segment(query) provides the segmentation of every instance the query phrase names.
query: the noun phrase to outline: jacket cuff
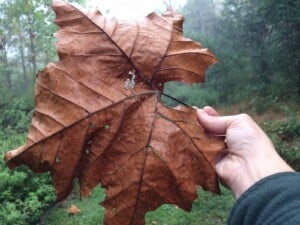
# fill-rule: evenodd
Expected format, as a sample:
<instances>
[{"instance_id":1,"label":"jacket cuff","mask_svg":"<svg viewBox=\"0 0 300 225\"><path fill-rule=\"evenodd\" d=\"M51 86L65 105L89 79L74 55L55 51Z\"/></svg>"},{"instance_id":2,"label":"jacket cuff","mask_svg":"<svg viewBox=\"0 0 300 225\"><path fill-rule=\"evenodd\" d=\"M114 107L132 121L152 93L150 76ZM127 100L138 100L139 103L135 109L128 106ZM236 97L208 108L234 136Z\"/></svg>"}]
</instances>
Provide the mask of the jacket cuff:
<instances>
[{"instance_id":1,"label":"jacket cuff","mask_svg":"<svg viewBox=\"0 0 300 225\"><path fill-rule=\"evenodd\" d=\"M294 172L284 172L282 173L278 173L264 178L253 185L242 194L235 204L230 214L228 225L246 225L267 224L278 225L289 224L294 224L293 222L298 221L299 223L294 223L299 225L300 223L300 173Z\"/></svg>"}]
</instances>

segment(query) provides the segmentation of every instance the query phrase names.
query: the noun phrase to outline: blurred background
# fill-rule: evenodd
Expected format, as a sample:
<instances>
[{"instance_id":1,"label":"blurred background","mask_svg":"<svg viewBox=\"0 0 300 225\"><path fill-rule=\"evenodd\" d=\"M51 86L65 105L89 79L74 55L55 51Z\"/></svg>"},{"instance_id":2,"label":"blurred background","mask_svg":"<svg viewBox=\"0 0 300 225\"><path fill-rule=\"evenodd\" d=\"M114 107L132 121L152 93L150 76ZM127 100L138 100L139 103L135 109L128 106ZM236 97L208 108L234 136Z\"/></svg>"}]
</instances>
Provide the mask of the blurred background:
<instances>
[{"instance_id":1,"label":"blurred background","mask_svg":"<svg viewBox=\"0 0 300 225\"><path fill-rule=\"evenodd\" d=\"M210 67L206 74L206 83L189 85L180 83L168 83L165 87L165 92L190 105L202 106L211 105L223 114L248 113L261 125L273 141L280 154L296 169L300 171L300 27L300 0L123 0L71 0L84 8L98 7L106 16L129 19L142 17L153 11L160 13L170 6L185 16L184 35L201 43L203 47L208 48L217 56L218 64ZM36 74L50 62L57 61L54 34L57 28L53 23L55 16L50 7L51 0L0 0L0 150L1 156L8 150L18 147L24 143L34 106L33 88ZM96 188L92 196L79 202L78 192L76 188L69 199L59 204L54 203L55 198L49 174L33 175L25 166L9 172L2 159L0 165L0 225L73 224L87 225L102 224L103 208L97 204L104 198L104 192L100 187ZM234 201L230 193L222 186L223 196L215 196L199 189L199 198L195 203L191 213L186 213L174 206L166 205L147 215L147 224L172 225L210 225L226 224L226 219ZM73 202L81 208L81 214L69 217L66 210ZM166 105L175 106L179 102L163 99Z\"/></svg>"}]
</instances>

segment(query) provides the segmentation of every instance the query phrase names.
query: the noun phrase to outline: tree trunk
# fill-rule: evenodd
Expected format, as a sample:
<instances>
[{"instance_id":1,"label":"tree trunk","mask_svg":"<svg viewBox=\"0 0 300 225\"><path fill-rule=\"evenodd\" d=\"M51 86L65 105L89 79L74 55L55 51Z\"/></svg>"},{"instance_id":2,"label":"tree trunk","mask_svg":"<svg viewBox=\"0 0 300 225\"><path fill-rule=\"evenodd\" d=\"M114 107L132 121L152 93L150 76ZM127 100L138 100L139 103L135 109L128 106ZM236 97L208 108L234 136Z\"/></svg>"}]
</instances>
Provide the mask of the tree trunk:
<instances>
[{"instance_id":1,"label":"tree trunk","mask_svg":"<svg viewBox=\"0 0 300 225\"><path fill-rule=\"evenodd\" d=\"M21 58L22 71L23 77L24 87L26 88L28 85L28 75L26 65L24 50L24 40L22 36L21 31L18 35L19 41L19 51Z\"/></svg>"},{"instance_id":2,"label":"tree trunk","mask_svg":"<svg viewBox=\"0 0 300 225\"><path fill-rule=\"evenodd\" d=\"M34 43L35 35L31 29L29 30L30 44L30 48L31 52L30 56L30 60L33 66L33 73L34 75L37 71L36 56L35 44Z\"/></svg>"},{"instance_id":3,"label":"tree trunk","mask_svg":"<svg viewBox=\"0 0 300 225\"><path fill-rule=\"evenodd\" d=\"M3 57L1 57L4 67L4 73L8 88L8 90L11 90L12 88L11 75L9 67L8 59L7 55L6 46L5 38L3 37L1 41L1 46L0 46L3 53Z\"/></svg>"},{"instance_id":4,"label":"tree trunk","mask_svg":"<svg viewBox=\"0 0 300 225\"><path fill-rule=\"evenodd\" d=\"M10 70L8 62L7 54L5 51L4 57L5 73L5 77L7 82L8 88L8 90L11 90L12 89L12 85L11 76Z\"/></svg>"},{"instance_id":5,"label":"tree trunk","mask_svg":"<svg viewBox=\"0 0 300 225\"><path fill-rule=\"evenodd\" d=\"M216 13L216 9L215 4L213 0L211 0L212 10L213 8L214 13Z\"/></svg>"}]
</instances>

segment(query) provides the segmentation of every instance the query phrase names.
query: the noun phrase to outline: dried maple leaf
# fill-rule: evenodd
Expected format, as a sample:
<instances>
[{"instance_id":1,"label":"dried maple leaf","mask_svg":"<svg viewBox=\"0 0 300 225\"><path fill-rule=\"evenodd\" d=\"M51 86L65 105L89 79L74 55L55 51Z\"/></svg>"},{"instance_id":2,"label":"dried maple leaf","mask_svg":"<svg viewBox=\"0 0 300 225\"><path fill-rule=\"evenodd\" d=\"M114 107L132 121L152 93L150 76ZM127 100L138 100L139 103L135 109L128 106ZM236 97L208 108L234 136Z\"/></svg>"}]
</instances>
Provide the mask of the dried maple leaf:
<instances>
[{"instance_id":1,"label":"dried maple leaf","mask_svg":"<svg viewBox=\"0 0 300 225\"><path fill-rule=\"evenodd\" d=\"M160 16L154 13L141 20L131 22L105 18L99 11L84 13L73 6L60 0L53 0L53 8L56 13L56 24L61 28L56 35L59 62L51 63L37 76L35 88L35 108L26 144L5 154L5 159L9 167L13 168L22 164L28 165L35 172L43 172L50 171L56 191L58 200L62 200L70 193L74 179L80 179L81 195L86 196L99 182L106 190L106 199L102 204L106 209L104 225L141 225L145 223L144 217L147 212L155 209L164 203L176 204L183 209L190 210L192 203L197 196L196 191L198 185L213 192L219 193L217 178L211 163L216 153L225 146L222 140L206 136L202 127L198 124L195 110L191 108L172 109L163 105L160 98L163 90L163 84L168 81L200 82L204 80L204 70L216 61L213 55L206 49L201 48L200 44L184 37L182 33L183 17L171 11Z\"/></svg>"},{"instance_id":2,"label":"dried maple leaf","mask_svg":"<svg viewBox=\"0 0 300 225\"><path fill-rule=\"evenodd\" d=\"M80 214L81 210L74 204L72 205L71 205L67 211L69 215L75 215Z\"/></svg>"}]
</instances>

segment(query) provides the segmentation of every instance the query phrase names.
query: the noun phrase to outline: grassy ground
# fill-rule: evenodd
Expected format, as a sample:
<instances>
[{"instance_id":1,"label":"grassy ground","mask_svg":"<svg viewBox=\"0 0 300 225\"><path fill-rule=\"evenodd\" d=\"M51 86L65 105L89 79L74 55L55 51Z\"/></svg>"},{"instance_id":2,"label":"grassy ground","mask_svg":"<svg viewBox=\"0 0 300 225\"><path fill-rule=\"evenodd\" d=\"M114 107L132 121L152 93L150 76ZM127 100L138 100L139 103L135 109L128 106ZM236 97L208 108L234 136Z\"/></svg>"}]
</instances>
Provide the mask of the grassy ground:
<instances>
[{"instance_id":1,"label":"grassy ground","mask_svg":"<svg viewBox=\"0 0 300 225\"><path fill-rule=\"evenodd\" d=\"M49 225L102 225L102 219L104 212L104 208L98 204L104 199L104 194L103 190L99 187L94 189L94 190L91 196L88 197L81 200L79 199L78 195L73 195L73 197L68 199L63 202L56 204L54 207L50 208L48 212L44 215L40 224ZM81 211L78 215L71 216L66 212L72 204L74 204L79 207Z\"/></svg>"},{"instance_id":2,"label":"grassy ground","mask_svg":"<svg viewBox=\"0 0 300 225\"><path fill-rule=\"evenodd\" d=\"M194 202L193 207L191 212L186 212L173 205L163 205L155 211L151 212L146 215L146 225L187 225L185 224L194 225L225 225L230 210L234 202L234 200L230 192L222 187L222 195L218 196L199 189L198 194L198 199ZM98 186L93 192L92 196L81 200L77 197L64 202L57 205L48 212L47 215L42 224L47 225L102 225L102 222L104 211L103 207L99 205L99 202L104 199L104 191ZM73 204L77 205L81 210L80 214L72 216L68 215L67 210Z\"/></svg>"}]
</instances>

